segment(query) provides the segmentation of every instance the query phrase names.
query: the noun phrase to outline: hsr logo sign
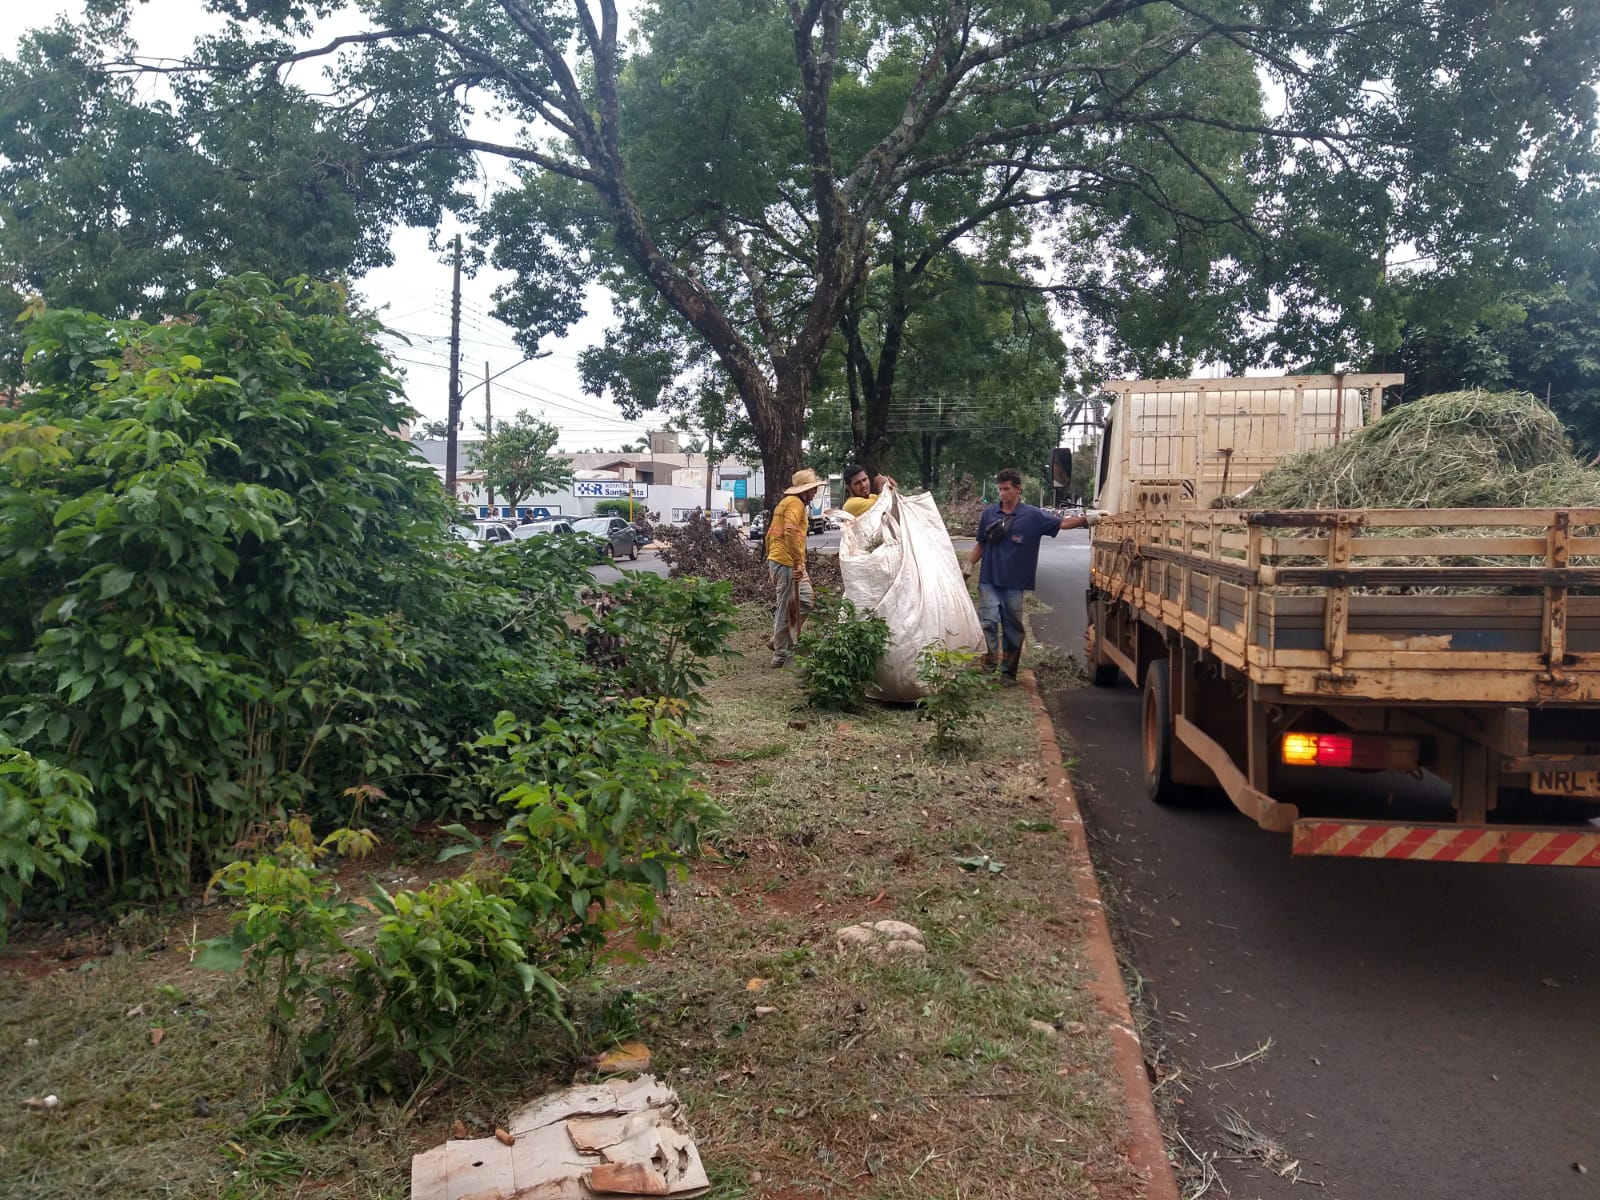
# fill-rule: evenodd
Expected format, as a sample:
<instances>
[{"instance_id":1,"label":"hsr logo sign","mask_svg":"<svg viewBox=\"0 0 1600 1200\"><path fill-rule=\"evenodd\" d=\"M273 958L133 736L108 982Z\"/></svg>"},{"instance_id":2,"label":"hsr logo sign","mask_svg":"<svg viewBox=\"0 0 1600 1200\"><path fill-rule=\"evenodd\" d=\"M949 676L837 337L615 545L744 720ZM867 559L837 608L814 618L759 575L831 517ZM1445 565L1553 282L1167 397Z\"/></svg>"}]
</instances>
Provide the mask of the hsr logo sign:
<instances>
[{"instance_id":1,"label":"hsr logo sign","mask_svg":"<svg viewBox=\"0 0 1600 1200\"><path fill-rule=\"evenodd\" d=\"M649 485L628 481L596 480L581 480L573 482L573 495L577 498L621 498L631 496L638 499L647 498Z\"/></svg>"}]
</instances>

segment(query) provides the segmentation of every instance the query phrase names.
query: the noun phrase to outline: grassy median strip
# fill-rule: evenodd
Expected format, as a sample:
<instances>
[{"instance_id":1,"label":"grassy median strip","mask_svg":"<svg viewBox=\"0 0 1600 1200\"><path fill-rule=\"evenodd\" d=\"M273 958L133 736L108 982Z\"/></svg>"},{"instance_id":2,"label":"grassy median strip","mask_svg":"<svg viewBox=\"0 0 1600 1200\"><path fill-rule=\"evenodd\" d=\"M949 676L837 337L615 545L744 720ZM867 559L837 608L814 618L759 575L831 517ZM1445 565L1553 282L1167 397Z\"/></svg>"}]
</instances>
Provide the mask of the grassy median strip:
<instances>
[{"instance_id":1,"label":"grassy median strip","mask_svg":"<svg viewBox=\"0 0 1600 1200\"><path fill-rule=\"evenodd\" d=\"M220 931L225 915L211 908L161 927L111 928L99 936L129 952L91 957L35 978L0 978L0 1048L10 1077L0 1109L0 1167L19 1197L180 1195L406 1197L409 1155L466 1128L477 1136L521 1102L574 1080L613 1042L637 1037L654 1051L654 1067L684 1098L719 1197L1091 1196L1134 1193L1121 1152L1122 1113L1102 1028L1080 979L1076 908L1037 757L1035 726L1020 689L996 689L973 742L956 755L930 749L931 727L910 706L876 706L843 718L802 708L794 672L767 669L763 621L750 611L736 639L743 656L725 661L706 690L707 777L729 818L690 878L676 885L667 907L671 944L662 953L610 963L573 998L580 1039L553 1032L510 1056L501 1052L464 1064L410 1108L377 1103L317 1138L304 1124L282 1128L263 1116L259 1070L265 1044L255 999L239 979L192 968L189 943ZM926 952L903 959L837 949L838 928L886 919L920 930ZM377 870L385 885L448 868L393 859Z\"/></svg>"}]
</instances>

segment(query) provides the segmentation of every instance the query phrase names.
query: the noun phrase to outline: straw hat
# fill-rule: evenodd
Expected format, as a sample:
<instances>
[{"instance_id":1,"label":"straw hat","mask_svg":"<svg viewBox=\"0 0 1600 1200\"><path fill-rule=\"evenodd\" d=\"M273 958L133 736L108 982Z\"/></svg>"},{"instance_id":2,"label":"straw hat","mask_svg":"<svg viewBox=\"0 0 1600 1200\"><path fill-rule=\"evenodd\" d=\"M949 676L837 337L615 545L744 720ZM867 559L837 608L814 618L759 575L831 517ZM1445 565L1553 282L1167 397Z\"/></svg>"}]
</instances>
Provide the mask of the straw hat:
<instances>
[{"instance_id":1,"label":"straw hat","mask_svg":"<svg viewBox=\"0 0 1600 1200\"><path fill-rule=\"evenodd\" d=\"M810 469L803 469L792 475L792 486L784 490L784 495L795 495L803 492L822 487L825 481L819 479L814 471Z\"/></svg>"}]
</instances>

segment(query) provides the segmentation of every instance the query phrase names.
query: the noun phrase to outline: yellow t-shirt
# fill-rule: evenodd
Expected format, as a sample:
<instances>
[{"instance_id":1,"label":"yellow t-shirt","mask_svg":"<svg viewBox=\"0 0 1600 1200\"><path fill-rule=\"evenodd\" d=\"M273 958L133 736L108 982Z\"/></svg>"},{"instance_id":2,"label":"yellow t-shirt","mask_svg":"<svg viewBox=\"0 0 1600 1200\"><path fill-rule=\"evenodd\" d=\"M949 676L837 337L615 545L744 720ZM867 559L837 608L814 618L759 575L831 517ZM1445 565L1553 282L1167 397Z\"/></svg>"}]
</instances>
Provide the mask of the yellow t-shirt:
<instances>
[{"instance_id":1,"label":"yellow t-shirt","mask_svg":"<svg viewBox=\"0 0 1600 1200\"><path fill-rule=\"evenodd\" d=\"M803 567L805 561L806 539L809 527L809 520L805 504L796 496L785 496L774 509L770 522L766 540L767 559L792 568Z\"/></svg>"},{"instance_id":2,"label":"yellow t-shirt","mask_svg":"<svg viewBox=\"0 0 1600 1200\"><path fill-rule=\"evenodd\" d=\"M844 501L843 510L853 516L858 517L867 511L879 498L878 494L873 494L866 497L860 497L852 496Z\"/></svg>"}]
</instances>

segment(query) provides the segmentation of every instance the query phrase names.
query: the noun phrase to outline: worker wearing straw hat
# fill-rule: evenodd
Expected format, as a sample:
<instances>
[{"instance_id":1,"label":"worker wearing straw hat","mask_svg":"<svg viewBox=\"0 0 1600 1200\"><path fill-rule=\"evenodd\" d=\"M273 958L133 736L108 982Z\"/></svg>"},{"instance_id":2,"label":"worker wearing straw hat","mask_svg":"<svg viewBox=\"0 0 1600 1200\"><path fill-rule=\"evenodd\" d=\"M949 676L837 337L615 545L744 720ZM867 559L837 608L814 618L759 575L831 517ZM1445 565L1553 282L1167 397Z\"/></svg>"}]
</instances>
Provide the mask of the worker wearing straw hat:
<instances>
[{"instance_id":1,"label":"worker wearing straw hat","mask_svg":"<svg viewBox=\"0 0 1600 1200\"><path fill-rule=\"evenodd\" d=\"M803 469L792 475L792 483L773 512L766 537L767 569L775 589L776 606L771 647L773 651L772 666L779 669L790 661L801 629L814 604L814 591L806 567L806 540L809 529L808 506L823 483L811 469Z\"/></svg>"}]
</instances>

